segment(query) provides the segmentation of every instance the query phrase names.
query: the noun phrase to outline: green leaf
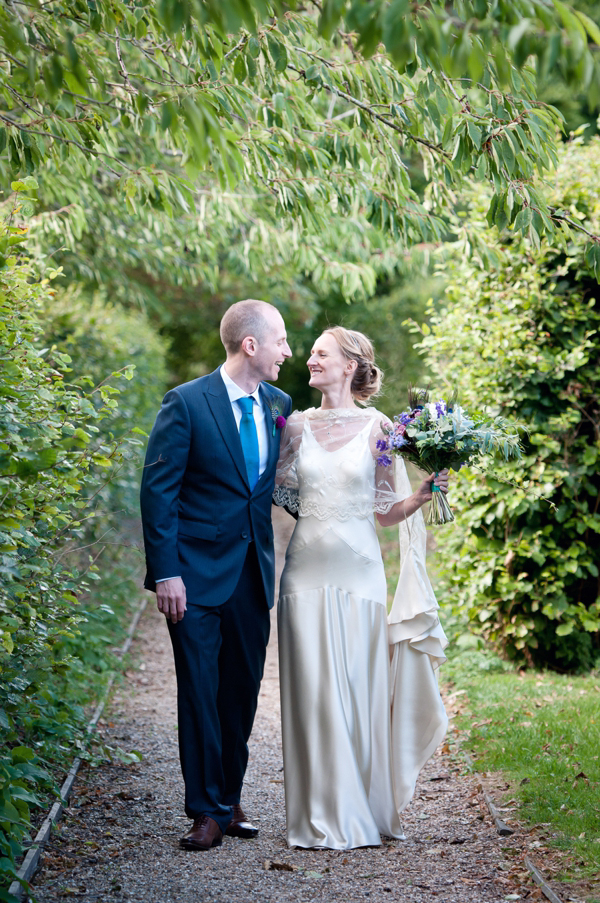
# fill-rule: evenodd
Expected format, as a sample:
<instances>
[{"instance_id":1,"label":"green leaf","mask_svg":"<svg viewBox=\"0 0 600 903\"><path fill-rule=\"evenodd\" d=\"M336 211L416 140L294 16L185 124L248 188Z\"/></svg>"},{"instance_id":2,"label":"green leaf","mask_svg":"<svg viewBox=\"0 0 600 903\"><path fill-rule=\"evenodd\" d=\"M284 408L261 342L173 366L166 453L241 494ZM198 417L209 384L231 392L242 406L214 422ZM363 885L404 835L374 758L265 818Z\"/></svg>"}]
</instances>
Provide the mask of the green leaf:
<instances>
[{"instance_id":1,"label":"green leaf","mask_svg":"<svg viewBox=\"0 0 600 903\"><path fill-rule=\"evenodd\" d=\"M573 622L570 622L565 624L559 624L556 628L556 635L561 637L569 635L573 632L575 626Z\"/></svg>"},{"instance_id":2,"label":"green leaf","mask_svg":"<svg viewBox=\"0 0 600 903\"><path fill-rule=\"evenodd\" d=\"M478 150L481 147L482 133L481 129L472 122L473 121L467 120L467 128L470 139Z\"/></svg>"},{"instance_id":3,"label":"green leaf","mask_svg":"<svg viewBox=\"0 0 600 903\"><path fill-rule=\"evenodd\" d=\"M253 59L257 59L260 54L260 44L257 38L254 35L249 38L247 45L247 49L249 54Z\"/></svg>"},{"instance_id":4,"label":"green leaf","mask_svg":"<svg viewBox=\"0 0 600 903\"><path fill-rule=\"evenodd\" d=\"M586 246L585 255L586 264L593 270L595 277L600 281L600 243L596 242L591 242Z\"/></svg>"},{"instance_id":5,"label":"green leaf","mask_svg":"<svg viewBox=\"0 0 600 903\"><path fill-rule=\"evenodd\" d=\"M247 69L246 64L243 53L238 53L235 60L233 70L235 79L239 82L243 82L246 78L247 74Z\"/></svg>"},{"instance_id":6,"label":"green leaf","mask_svg":"<svg viewBox=\"0 0 600 903\"><path fill-rule=\"evenodd\" d=\"M592 41L597 45L600 45L600 28L596 22L595 22L583 12L574 8L573 11L574 15L580 20Z\"/></svg>"},{"instance_id":7,"label":"green leaf","mask_svg":"<svg viewBox=\"0 0 600 903\"><path fill-rule=\"evenodd\" d=\"M22 822L22 818L15 806L10 802L6 800L0 800L0 822L5 821L18 824Z\"/></svg>"},{"instance_id":8,"label":"green leaf","mask_svg":"<svg viewBox=\"0 0 600 903\"><path fill-rule=\"evenodd\" d=\"M282 50L282 46L270 33L267 37L267 42L269 50L273 63L277 64L281 54Z\"/></svg>"},{"instance_id":9,"label":"green leaf","mask_svg":"<svg viewBox=\"0 0 600 903\"><path fill-rule=\"evenodd\" d=\"M280 47L280 53L278 58L275 64L275 68L277 72L281 73L285 71L287 67L288 63L288 58L286 46L282 44Z\"/></svg>"},{"instance_id":10,"label":"green leaf","mask_svg":"<svg viewBox=\"0 0 600 903\"><path fill-rule=\"evenodd\" d=\"M498 195L494 194L492 197L486 216L487 221L490 226L494 224L499 201Z\"/></svg>"},{"instance_id":11,"label":"green leaf","mask_svg":"<svg viewBox=\"0 0 600 903\"><path fill-rule=\"evenodd\" d=\"M527 233L532 222L533 214L530 207L525 207L516 215L514 223L514 231L521 231L524 235Z\"/></svg>"},{"instance_id":12,"label":"green leaf","mask_svg":"<svg viewBox=\"0 0 600 903\"><path fill-rule=\"evenodd\" d=\"M25 746L15 746L10 751L13 763L30 762L35 758L35 754L33 750Z\"/></svg>"},{"instance_id":13,"label":"green leaf","mask_svg":"<svg viewBox=\"0 0 600 903\"><path fill-rule=\"evenodd\" d=\"M454 123L452 115L447 117L442 138L442 143L445 148L449 146L452 140L453 131L453 127Z\"/></svg>"},{"instance_id":14,"label":"green leaf","mask_svg":"<svg viewBox=\"0 0 600 903\"><path fill-rule=\"evenodd\" d=\"M245 59L249 77L252 79L256 78L258 70L257 65L255 59L251 54L252 53L246 52Z\"/></svg>"}]
</instances>

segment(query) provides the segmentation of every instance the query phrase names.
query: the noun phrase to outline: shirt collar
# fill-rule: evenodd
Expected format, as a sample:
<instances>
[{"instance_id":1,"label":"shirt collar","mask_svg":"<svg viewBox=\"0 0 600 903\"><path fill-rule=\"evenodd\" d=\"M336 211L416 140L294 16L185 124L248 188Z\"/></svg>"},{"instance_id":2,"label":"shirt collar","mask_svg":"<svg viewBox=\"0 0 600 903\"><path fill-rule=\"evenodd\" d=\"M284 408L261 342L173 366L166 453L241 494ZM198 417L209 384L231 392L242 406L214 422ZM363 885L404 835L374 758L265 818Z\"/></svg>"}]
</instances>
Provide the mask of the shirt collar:
<instances>
[{"instance_id":1,"label":"shirt collar","mask_svg":"<svg viewBox=\"0 0 600 903\"><path fill-rule=\"evenodd\" d=\"M220 369L220 373L226 388L229 398L232 403L243 397L253 397L260 406L259 384L254 392L248 393L238 386L231 378L227 372L223 363Z\"/></svg>"}]
</instances>

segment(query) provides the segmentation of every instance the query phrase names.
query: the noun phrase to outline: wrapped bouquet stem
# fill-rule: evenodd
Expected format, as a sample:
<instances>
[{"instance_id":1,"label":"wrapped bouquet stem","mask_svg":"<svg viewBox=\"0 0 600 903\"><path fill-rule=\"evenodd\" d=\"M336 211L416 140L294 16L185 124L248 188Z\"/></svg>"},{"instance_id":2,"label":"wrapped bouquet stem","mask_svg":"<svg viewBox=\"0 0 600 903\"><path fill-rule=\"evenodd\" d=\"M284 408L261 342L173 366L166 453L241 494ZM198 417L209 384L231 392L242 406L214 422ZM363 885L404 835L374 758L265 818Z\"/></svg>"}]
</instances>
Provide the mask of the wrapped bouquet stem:
<instances>
[{"instance_id":1,"label":"wrapped bouquet stem","mask_svg":"<svg viewBox=\"0 0 600 903\"><path fill-rule=\"evenodd\" d=\"M430 402L428 390L411 387L409 391L409 409L394 417L393 425L383 425L384 438L379 440L378 448L381 453L378 463L384 465L391 462L391 455L399 455L427 473L438 472L444 469L457 470L483 457L492 456L506 461L521 457L521 447L517 427L499 416L491 417L479 414L470 414L459 404L454 396L447 401L443 399ZM427 525L442 525L455 519L444 493L432 483L432 497L427 518Z\"/></svg>"},{"instance_id":2,"label":"wrapped bouquet stem","mask_svg":"<svg viewBox=\"0 0 600 903\"><path fill-rule=\"evenodd\" d=\"M431 486L432 490L432 497L426 519L427 526L444 524L454 520L454 515L445 494L432 482Z\"/></svg>"}]
</instances>

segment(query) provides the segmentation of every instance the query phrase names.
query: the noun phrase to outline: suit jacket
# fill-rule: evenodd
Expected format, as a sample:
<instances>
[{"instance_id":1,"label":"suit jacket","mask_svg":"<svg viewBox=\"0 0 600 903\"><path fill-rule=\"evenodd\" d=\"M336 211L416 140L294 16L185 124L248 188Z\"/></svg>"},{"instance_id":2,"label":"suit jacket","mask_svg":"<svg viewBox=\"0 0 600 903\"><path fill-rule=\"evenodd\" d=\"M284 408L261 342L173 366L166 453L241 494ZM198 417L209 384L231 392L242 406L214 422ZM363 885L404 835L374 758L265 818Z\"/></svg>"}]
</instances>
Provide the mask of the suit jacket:
<instances>
[{"instance_id":1,"label":"suit jacket","mask_svg":"<svg viewBox=\"0 0 600 903\"><path fill-rule=\"evenodd\" d=\"M149 439L141 487L141 507L147 568L145 587L155 592L157 580L180 575L185 583L188 604L219 605L229 598L237 585L251 539L255 542L268 607L274 604L274 550L271 517L272 495L282 430L272 428L268 411L275 407L287 418L291 410L291 397L268 384L260 384L261 399L266 406L269 446L267 466L253 490L249 486L241 441L229 397L221 373L217 371L179 386L166 394Z\"/></svg>"}]
</instances>

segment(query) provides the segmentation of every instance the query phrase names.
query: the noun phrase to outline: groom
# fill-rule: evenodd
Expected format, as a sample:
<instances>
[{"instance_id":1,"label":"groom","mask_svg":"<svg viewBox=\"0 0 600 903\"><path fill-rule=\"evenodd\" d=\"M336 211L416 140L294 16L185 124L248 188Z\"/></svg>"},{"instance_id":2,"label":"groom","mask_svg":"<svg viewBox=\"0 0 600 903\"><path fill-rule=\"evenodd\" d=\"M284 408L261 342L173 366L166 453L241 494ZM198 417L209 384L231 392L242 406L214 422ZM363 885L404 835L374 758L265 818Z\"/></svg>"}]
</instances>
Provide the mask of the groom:
<instances>
[{"instance_id":1,"label":"groom","mask_svg":"<svg viewBox=\"0 0 600 903\"><path fill-rule=\"evenodd\" d=\"M147 564L146 588L156 592L158 607L166 616L174 653L178 692L178 721L180 756L185 788L185 810L194 825L179 843L186 850L206 850L221 844L222 836L253 837L259 830L248 822L239 802L248 756L247 744L254 719L270 626L269 610L274 603L274 550L270 508L283 420L291 411L291 398L263 381L276 381L283 361L291 356L283 319L275 307L262 301L246 300L232 305L221 320L220 333L227 361L215 371L167 392L150 436L141 487L141 506Z\"/></svg>"}]
</instances>

